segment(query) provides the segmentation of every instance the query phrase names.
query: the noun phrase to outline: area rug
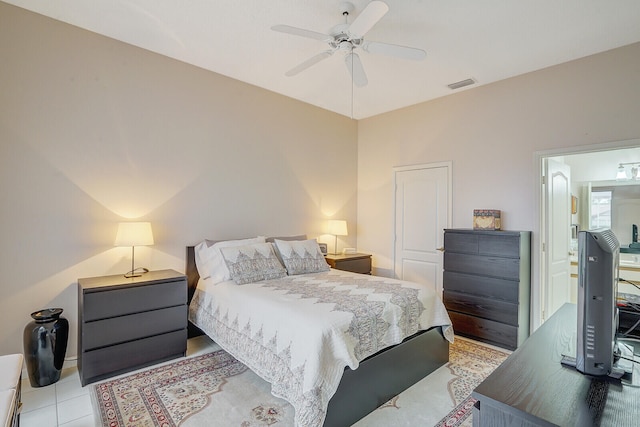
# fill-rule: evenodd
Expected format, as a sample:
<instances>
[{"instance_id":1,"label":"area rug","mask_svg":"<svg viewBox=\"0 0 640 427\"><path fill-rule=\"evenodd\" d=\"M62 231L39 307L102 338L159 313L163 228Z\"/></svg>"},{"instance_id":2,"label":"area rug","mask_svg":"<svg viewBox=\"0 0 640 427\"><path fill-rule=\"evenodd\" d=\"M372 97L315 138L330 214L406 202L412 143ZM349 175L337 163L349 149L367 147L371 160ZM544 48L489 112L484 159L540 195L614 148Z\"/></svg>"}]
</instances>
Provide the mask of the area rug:
<instances>
[{"instance_id":1,"label":"area rug","mask_svg":"<svg viewBox=\"0 0 640 427\"><path fill-rule=\"evenodd\" d=\"M472 424L471 412L475 401L470 395L474 388L508 357L510 352L456 336L455 341L449 348L449 362L419 382L392 399L355 424L356 427L386 427L391 425L395 427L408 426L466 427Z\"/></svg>"},{"instance_id":2,"label":"area rug","mask_svg":"<svg viewBox=\"0 0 640 427\"><path fill-rule=\"evenodd\" d=\"M476 400L470 396L474 388L479 384L508 357L509 353L461 339L457 339L450 352L450 359L447 367L455 377L448 384L448 390L450 397L456 406L435 427L455 427L472 425L471 413Z\"/></svg>"},{"instance_id":3,"label":"area rug","mask_svg":"<svg viewBox=\"0 0 640 427\"><path fill-rule=\"evenodd\" d=\"M222 350L218 350L201 356L189 358L97 384L92 386L91 397L97 426L121 427L227 426L232 425L242 427L269 426L277 423L281 426L293 426L293 408L285 401L270 395L269 384L262 380L244 365Z\"/></svg>"},{"instance_id":4,"label":"area rug","mask_svg":"<svg viewBox=\"0 0 640 427\"><path fill-rule=\"evenodd\" d=\"M97 426L114 427L233 426L246 427L269 426L293 426L293 408L285 401L271 395L269 385L242 364L221 349L201 356L188 358L92 385L91 394ZM372 427L394 425L433 425L444 416L437 426L448 427L470 425L470 414L475 400L470 397L471 391L507 357L508 353L467 340L457 338L450 348L450 361L438 370L382 406L357 423L358 427Z\"/></svg>"}]
</instances>

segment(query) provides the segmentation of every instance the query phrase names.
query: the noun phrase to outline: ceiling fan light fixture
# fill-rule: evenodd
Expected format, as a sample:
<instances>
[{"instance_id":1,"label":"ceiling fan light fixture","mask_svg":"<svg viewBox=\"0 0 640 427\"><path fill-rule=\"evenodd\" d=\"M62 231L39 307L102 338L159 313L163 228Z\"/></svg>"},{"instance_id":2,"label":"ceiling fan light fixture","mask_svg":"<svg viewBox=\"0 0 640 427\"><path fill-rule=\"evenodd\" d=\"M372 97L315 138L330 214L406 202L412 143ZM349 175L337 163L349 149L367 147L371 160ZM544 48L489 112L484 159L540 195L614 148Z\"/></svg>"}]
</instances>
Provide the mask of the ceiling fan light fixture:
<instances>
[{"instance_id":1,"label":"ceiling fan light fixture","mask_svg":"<svg viewBox=\"0 0 640 427\"><path fill-rule=\"evenodd\" d=\"M473 78L469 78L464 80L447 85L451 90L455 90L464 87L477 83L476 82Z\"/></svg>"}]
</instances>

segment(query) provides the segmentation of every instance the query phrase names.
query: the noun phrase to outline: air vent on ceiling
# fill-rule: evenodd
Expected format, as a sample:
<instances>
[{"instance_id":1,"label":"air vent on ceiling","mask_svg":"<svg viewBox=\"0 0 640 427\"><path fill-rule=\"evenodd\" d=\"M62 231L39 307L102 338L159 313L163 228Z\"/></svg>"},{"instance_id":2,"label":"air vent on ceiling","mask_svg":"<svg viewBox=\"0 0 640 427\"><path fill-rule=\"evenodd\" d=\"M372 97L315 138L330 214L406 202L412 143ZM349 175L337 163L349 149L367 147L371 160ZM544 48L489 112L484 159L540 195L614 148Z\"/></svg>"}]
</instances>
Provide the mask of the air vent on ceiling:
<instances>
[{"instance_id":1,"label":"air vent on ceiling","mask_svg":"<svg viewBox=\"0 0 640 427\"><path fill-rule=\"evenodd\" d=\"M471 85L476 83L474 79L470 78L461 81L449 84L448 87L452 90L458 89L467 86Z\"/></svg>"}]
</instances>

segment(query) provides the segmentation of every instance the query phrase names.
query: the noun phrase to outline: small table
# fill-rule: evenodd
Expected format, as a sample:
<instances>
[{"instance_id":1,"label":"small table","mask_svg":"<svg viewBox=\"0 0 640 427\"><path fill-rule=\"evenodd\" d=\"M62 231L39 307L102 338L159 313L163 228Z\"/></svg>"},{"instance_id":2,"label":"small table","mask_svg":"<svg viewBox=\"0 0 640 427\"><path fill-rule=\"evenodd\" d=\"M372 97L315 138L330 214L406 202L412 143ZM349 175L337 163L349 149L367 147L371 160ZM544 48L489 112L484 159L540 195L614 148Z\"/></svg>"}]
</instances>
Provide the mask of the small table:
<instances>
[{"instance_id":1,"label":"small table","mask_svg":"<svg viewBox=\"0 0 640 427\"><path fill-rule=\"evenodd\" d=\"M186 276L173 270L150 271L141 277L125 278L122 274L118 275L78 279L78 368L82 385L101 380L122 373L185 355L187 346L187 283Z\"/></svg>"},{"instance_id":2,"label":"small table","mask_svg":"<svg viewBox=\"0 0 640 427\"><path fill-rule=\"evenodd\" d=\"M329 254L325 256L326 261L332 268L345 271L364 274L371 274L372 265L371 254L356 253L354 254Z\"/></svg>"},{"instance_id":3,"label":"small table","mask_svg":"<svg viewBox=\"0 0 640 427\"><path fill-rule=\"evenodd\" d=\"M633 387L606 379L592 378L561 364L563 354L574 356L577 336L577 307L573 304L565 304L544 323L488 377L473 391L472 396L478 400L473 416L473 426L507 427L558 426L568 427L609 426L614 427L637 426L640 418L640 388L635 387L640 377L640 369L635 365Z\"/></svg>"}]
</instances>

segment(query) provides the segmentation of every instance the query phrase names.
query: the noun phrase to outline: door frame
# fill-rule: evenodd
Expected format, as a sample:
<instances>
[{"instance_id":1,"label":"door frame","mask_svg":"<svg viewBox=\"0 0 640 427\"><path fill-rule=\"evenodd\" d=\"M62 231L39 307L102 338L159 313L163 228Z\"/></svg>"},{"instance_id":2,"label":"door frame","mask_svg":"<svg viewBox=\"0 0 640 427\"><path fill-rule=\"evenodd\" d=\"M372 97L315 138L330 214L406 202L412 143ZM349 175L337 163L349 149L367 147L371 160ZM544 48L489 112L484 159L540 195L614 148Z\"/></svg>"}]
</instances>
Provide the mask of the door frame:
<instances>
[{"instance_id":1,"label":"door frame","mask_svg":"<svg viewBox=\"0 0 640 427\"><path fill-rule=\"evenodd\" d=\"M452 213L453 201L452 188L452 161L446 161L442 162L438 162L412 165L393 167L393 176L392 191L393 209L392 222L391 226L393 231L391 244L393 257L393 274L394 278L398 278L398 274L396 270L397 255L396 250L396 223L397 219L396 204L397 178L397 173L414 170L432 169L445 167L447 172L447 212L446 227L451 227L452 223Z\"/></svg>"},{"instance_id":2,"label":"door frame","mask_svg":"<svg viewBox=\"0 0 640 427\"><path fill-rule=\"evenodd\" d=\"M544 187L543 178L545 158L569 155L636 147L640 146L640 138L617 141L539 151L534 153L535 189L535 214L534 223L537 228L533 233L532 244L532 278L531 283L536 285L531 287L531 332L535 331L544 321L543 312L545 306L544 302L548 291L544 282L546 274L542 249L547 232L544 220Z\"/></svg>"}]
</instances>

